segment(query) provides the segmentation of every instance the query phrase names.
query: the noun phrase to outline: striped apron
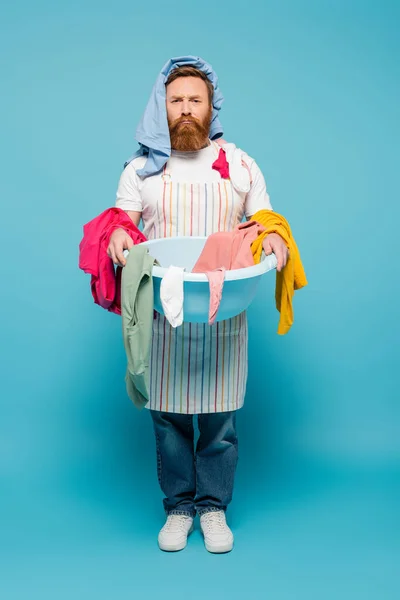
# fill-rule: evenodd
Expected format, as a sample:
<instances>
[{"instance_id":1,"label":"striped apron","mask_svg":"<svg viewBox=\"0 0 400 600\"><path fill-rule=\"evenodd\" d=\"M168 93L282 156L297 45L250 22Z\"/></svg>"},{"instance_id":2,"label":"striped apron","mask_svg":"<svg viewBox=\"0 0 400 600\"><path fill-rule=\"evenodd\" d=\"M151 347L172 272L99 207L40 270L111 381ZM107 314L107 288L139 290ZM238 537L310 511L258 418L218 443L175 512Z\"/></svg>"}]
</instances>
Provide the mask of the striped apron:
<instances>
[{"instance_id":1,"label":"striped apron","mask_svg":"<svg viewBox=\"0 0 400 600\"><path fill-rule=\"evenodd\" d=\"M232 318L212 325L185 322L179 327L173 329L164 316L157 313L154 322L151 351L149 401L145 408L168 412L190 414L224 412L238 409L243 406L248 370L247 343L248 337L246 312ZM157 201L155 222L148 239L177 236L207 236L217 231L231 230L242 220L244 212L244 198L236 192L229 180L207 183L196 183L174 182L165 167L162 176L163 181L161 197Z\"/></svg>"}]
</instances>

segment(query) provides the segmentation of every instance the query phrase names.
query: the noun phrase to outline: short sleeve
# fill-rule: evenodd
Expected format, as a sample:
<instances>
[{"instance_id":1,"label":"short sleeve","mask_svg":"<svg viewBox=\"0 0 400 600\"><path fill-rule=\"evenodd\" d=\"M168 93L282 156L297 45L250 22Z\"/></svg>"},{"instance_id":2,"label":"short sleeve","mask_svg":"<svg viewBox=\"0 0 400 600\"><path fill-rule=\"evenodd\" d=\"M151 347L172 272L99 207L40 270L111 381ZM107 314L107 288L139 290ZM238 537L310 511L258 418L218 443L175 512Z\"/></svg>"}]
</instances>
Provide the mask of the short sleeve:
<instances>
[{"instance_id":1,"label":"short sleeve","mask_svg":"<svg viewBox=\"0 0 400 600\"><path fill-rule=\"evenodd\" d=\"M265 179L260 169L254 160L245 156L244 160L250 169L252 180L250 191L247 193L245 203L245 215L248 219L260 210L273 210L270 201L269 195L267 192Z\"/></svg>"},{"instance_id":2,"label":"short sleeve","mask_svg":"<svg viewBox=\"0 0 400 600\"><path fill-rule=\"evenodd\" d=\"M142 212L143 209L141 196L140 194L138 177L135 169L132 163L129 163L122 173L119 182L116 197L116 207L126 211L133 211Z\"/></svg>"}]
</instances>

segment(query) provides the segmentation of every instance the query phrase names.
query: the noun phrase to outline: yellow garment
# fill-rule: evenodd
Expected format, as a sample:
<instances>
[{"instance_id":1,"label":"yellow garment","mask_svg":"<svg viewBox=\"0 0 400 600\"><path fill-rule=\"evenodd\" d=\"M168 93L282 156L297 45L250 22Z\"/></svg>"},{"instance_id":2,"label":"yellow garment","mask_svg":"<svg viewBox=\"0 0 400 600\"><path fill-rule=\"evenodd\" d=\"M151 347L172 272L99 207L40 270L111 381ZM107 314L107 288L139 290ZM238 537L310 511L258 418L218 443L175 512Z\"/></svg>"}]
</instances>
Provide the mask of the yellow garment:
<instances>
[{"instance_id":1,"label":"yellow garment","mask_svg":"<svg viewBox=\"0 0 400 600\"><path fill-rule=\"evenodd\" d=\"M276 286L275 295L276 307L280 314L280 319L278 327L278 334L283 335L287 333L294 322L292 300L295 291L307 285L307 280L296 243L292 235L290 227L286 219L281 215L270 210L260 210L250 218L265 226L266 231L262 232L254 242L251 247L255 263L260 263L264 238L271 233L276 233L282 237L289 251L289 255L287 263L281 272L277 272L276 279Z\"/></svg>"}]
</instances>

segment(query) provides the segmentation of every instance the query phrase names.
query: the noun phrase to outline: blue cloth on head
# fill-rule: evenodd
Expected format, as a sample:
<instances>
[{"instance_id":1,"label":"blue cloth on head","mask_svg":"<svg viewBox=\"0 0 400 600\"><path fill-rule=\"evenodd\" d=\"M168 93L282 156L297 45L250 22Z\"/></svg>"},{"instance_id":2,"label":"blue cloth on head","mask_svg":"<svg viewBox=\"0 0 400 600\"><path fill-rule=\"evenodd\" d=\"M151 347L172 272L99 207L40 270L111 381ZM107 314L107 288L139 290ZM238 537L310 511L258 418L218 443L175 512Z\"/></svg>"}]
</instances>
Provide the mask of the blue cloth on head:
<instances>
[{"instance_id":1,"label":"blue cloth on head","mask_svg":"<svg viewBox=\"0 0 400 600\"><path fill-rule=\"evenodd\" d=\"M146 155L147 160L143 168L137 171L138 175L143 178L153 175L162 169L171 155L171 146L166 107L166 82L172 70L178 67L189 65L195 67L205 73L214 86L212 119L210 129L210 139L217 139L223 135L223 129L219 119L218 114L224 99L218 85L218 78L211 65L199 57L191 56L183 56L170 59L163 67L155 83L146 108L137 128L135 138L140 145L139 150L125 162L124 168L135 158Z\"/></svg>"}]
</instances>

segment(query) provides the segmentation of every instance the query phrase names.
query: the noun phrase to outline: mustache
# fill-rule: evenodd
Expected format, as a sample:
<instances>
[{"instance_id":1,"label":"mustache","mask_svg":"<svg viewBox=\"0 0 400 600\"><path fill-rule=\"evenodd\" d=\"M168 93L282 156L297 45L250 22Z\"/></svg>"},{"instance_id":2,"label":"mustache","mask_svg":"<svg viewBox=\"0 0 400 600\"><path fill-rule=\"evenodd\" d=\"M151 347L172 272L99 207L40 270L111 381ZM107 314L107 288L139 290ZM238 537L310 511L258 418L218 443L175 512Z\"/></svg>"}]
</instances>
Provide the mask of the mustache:
<instances>
[{"instance_id":1,"label":"mustache","mask_svg":"<svg viewBox=\"0 0 400 600\"><path fill-rule=\"evenodd\" d=\"M201 124L199 120L195 118L191 117L180 117L174 121L171 125L173 126L171 127L175 127L183 123L187 124L187 121L196 125L200 125Z\"/></svg>"}]
</instances>

